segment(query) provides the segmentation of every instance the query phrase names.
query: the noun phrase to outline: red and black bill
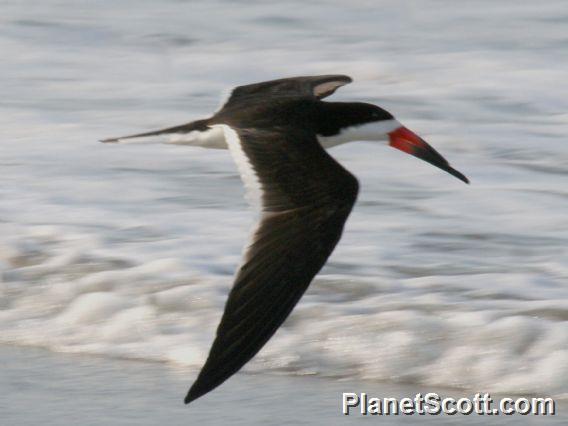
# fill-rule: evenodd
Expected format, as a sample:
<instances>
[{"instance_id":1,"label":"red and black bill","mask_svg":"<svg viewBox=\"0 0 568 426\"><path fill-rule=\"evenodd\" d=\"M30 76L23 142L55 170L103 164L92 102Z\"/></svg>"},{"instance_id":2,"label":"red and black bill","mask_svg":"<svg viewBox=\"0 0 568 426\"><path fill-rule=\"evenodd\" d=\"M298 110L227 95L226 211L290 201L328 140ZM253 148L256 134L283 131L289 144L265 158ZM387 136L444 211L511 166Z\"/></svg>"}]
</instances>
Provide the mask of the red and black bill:
<instances>
[{"instance_id":1,"label":"red and black bill","mask_svg":"<svg viewBox=\"0 0 568 426\"><path fill-rule=\"evenodd\" d=\"M450 166L447 160L425 141L420 137L410 130L403 126L389 133L390 141L389 145L423 160L445 171L464 182L469 184L468 178L460 172Z\"/></svg>"}]
</instances>

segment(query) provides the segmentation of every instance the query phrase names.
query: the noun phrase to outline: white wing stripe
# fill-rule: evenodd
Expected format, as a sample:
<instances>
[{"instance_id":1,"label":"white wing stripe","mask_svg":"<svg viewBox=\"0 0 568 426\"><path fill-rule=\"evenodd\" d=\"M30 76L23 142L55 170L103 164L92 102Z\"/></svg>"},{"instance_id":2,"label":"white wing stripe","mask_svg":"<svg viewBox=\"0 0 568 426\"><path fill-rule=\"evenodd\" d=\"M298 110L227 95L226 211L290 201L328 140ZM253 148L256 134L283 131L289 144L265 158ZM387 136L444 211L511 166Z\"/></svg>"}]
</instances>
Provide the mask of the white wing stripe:
<instances>
[{"instance_id":1,"label":"white wing stripe","mask_svg":"<svg viewBox=\"0 0 568 426\"><path fill-rule=\"evenodd\" d=\"M213 127L219 127L223 129L226 141L230 152L234 160L246 190L245 197L249 204L260 211L262 210L262 200L263 188L257 175L247 156L242 148L242 143L236 131L226 125L217 125ZM256 239L256 235L259 228L266 213L261 212L259 217L256 224L253 225L250 231L249 236L243 250L241 262L235 273L238 274L241 268L249 259L247 255L249 247L253 245Z\"/></svg>"},{"instance_id":2,"label":"white wing stripe","mask_svg":"<svg viewBox=\"0 0 568 426\"><path fill-rule=\"evenodd\" d=\"M236 164L246 189L246 193L245 197L250 204L256 208L260 208L262 204L261 201L263 192L263 188L255 171L247 156L242 148L242 143L236 131L226 125L218 125L223 129L226 141L230 152Z\"/></svg>"}]
</instances>

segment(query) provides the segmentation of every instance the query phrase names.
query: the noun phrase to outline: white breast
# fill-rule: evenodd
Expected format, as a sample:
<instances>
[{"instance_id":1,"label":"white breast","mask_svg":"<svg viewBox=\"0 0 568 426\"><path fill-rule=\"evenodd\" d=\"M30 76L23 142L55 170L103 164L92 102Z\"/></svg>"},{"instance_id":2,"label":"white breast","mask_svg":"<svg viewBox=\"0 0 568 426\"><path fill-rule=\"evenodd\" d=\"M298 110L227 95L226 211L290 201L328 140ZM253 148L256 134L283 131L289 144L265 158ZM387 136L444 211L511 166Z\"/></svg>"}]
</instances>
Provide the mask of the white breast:
<instances>
[{"instance_id":1,"label":"white breast","mask_svg":"<svg viewBox=\"0 0 568 426\"><path fill-rule=\"evenodd\" d=\"M325 149L349 142L358 141L388 141L389 138L388 133L394 131L402 125L397 120L392 119L368 123L356 126L347 127L341 130L339 134L332 136L318 136L318 140Z\"/></svg>"}]
</instances>

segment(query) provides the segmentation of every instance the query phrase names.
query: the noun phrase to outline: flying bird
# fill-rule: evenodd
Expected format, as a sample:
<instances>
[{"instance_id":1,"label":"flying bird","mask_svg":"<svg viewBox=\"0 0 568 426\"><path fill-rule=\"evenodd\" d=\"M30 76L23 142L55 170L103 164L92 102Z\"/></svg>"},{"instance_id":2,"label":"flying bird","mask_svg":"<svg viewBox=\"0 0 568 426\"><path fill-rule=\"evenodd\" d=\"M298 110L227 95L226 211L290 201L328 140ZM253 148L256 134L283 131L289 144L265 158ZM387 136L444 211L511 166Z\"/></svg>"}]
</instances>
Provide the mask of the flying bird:
<instances>
[{"instance_id":1,"label":"flying bird","mask_svg":"<svg viewBox=\"0 0 568 426\"><path fill-rule=\"evenodd\" d=\"M216 388L238 371L258 353L285 320L329 257L339 240L358 193L358 180L327 153L326 148L352 141L384 141L391 146L421 159L447 172L466 183L468 179L453 167L433 148L420 137L405 127L390 113L378 106L359 102L327 102L322 100L353 80L344 75L324 75L287 78L236 87L224 105L212 117L165 129L105 140L102 142L118 142L162 135L171 136L171 142L211 148L228 148L235 161L250 198L260 206L261 214L260 221L246 250L242 263L237 272L207 360L185 398L187 404Z\"/></svg>"}]
</instances>

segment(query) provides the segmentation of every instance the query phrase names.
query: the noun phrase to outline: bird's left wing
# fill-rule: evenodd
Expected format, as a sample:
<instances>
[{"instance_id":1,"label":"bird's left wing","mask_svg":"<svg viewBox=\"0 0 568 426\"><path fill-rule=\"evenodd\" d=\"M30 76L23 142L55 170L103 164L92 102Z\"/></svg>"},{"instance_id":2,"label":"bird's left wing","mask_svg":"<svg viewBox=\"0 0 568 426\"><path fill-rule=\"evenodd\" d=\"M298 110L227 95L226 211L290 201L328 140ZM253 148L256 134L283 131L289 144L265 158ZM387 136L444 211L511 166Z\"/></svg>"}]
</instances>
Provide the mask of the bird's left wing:
<instances>
[{"instance_id":1,"label":"bird's left wing","mask_svg":"<svg viewBox=\"0 0 568 426\"><path fill-rule=\"evenodd\" d=\"M232 108L247 104L259 99L263 101L272 98L278 98L305 97L318 99L322 99L333 94L340 87L346 85L352 82L351 77L344 75L321 75L317 76L305 76L284 78L245 85L234 88L226 102L222 108Z\"/></svg>"},{"instance_id":2,"label":"bird's left wing","mask_svg":"<svg viewBox=\"0 0 568 426\"><path fill-rule=\"evenodd\" d=\"M263 130L253 129L239 129L223 126L227 141L245 184L257 194L262 208L261 221L246 252L242 265L238 271L208 358L197 379L187 394L185 402L189 403L218 386L235 373L259 351L285 320L334 249L342 233L343 227L356 199L358 188L357 180L331 157L319 144L314 135L298 129Z\"/></svg>"}]
</instances>

